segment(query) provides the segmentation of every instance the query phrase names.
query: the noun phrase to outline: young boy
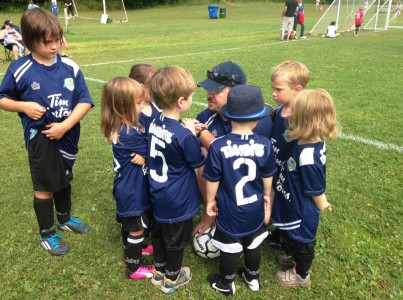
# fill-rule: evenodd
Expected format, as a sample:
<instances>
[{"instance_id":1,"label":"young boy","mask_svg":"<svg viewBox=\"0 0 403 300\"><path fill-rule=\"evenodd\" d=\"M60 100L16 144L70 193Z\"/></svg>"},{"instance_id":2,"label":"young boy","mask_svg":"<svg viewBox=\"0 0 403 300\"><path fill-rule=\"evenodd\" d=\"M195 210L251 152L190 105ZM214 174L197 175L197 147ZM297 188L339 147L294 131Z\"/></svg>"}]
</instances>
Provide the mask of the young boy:
<instances>
[{"instance_id":1,"label":"young boy","mask_svg":"<svg viewBox=\"0 0 403 300\"><path fill-rule=\"evenodd\" d=\"M355 15L355 27L354 36L357 37L363 20L364 15L364 11L363 7L360 7L358 12Z\"/></svg>"},{"instance_id":2,"label":"young boy","mask_svg":"<svg viewBox=\"0 0 403 300\"><path fill-rule=\"evenodd\" d=\"M30 168L34 192L34 207L40 231L40 245L52 255L58 256L67 254L69 250L55 230L54 221L53 201L57 212L57 224L60 229L77 233L87 233L92 228L70 215L71 207L71 189L70 182L73 177L72 169L78 152L78 143L80 132L79 122L86 114L94 104L91 98L82 73L74 62L60 57L57 53L60 49L63 30L54 16L48 11L41 8L25 11L21 20L22 34L26 45L32 52L28 55L10 64L0 88L0 108L12 112L18 112L22 122L26 147L28 151Z\"/></svg>"},{"instance_id":3,"label":"young boy","mask_svg":"<svg viewBox=\"0 0 403 300\"><path fill-rule=\"evenodd\" d=\"M305 65L297 61L285 61L271 69L271 78L272 94L275 101L279 106L277 107L272 115L273 121L273 127L271 139L276 158L276 162L278 171L279 172L286 159L290 149L297 142L290 139L288 135L288 120L291 114L290 105L297 94L305 88L309 81L310 77L310 72ZM281 248L280 232L276 230L271 233L269 240L271 245L275 248ZM283 257L279 255L278 259L283 259ZM276 175L274 179L275 183L277 179Z\"/></svg>"},{"instance_id":4,"label":"young boy","mask_svg":"<svg viewBox=\"0 0 403 300\"><path fill-rule=\"evenodd\" d=\"M205 160L200 148L200 143L195 134L195 125L194 121L187 119L182 120L182 125L179 121L180 115L188 111L192 103L192 98L195 88L195 83L191 74L178 66L167 66L157 71L152 78L149 86L151 95L156 103L162 110L161 115L150 124L148 139L148 165L151 199L156 224L152 233L152 241L154 249L154 264L156 270L151 281L155 285L160 287L163 293L172 294L180 287L188 283L191 279L192 273L188 267L181 267L184 254L184 248L192 241L192 218L199 212L200 199L195 169L203 165Z\"/></svg>"},{"instance_id":5,"label":"young boy","mask_svg":"<svg viewBox=\"0 0 403 300\"><path fill-rule=\"evenodd\" d=\"M327 91L319 90L305 90L298 94L291 105L292 113L290 120L290 137L297 141L289 152L286 163L282 166L278 181L274 182L275 188L275 197L272 214L272 223L284 233L282 244L284 249L294 260L294 266L287 270L276 273L276 280L286 287L311 287L310 270L314 257L314 250L316 239L316 234L319 222L319 211L332 210L325 194L326 182L326 151L325 140L335 138L338 132L338 124L336 118L336 110L333 99Z\"/></svg>"},{"instance_id":6,"label":"young boy","mask_svg":"<svg viewBox=\"0 0 403 300\"><path fill-rule=\"evenodd\" d=\"M50 8L53 15L57 18L58 16L58 5L57 5L55 0L52 0Z\"/></svg>"},{"instance_id":7,"label":"young boy","mask_svg":"<svg viewBox=\"0 0 403 300\"><path fill-rule=\"evenodd\" d=\"M220 274L210 274L207 279L213 289L217 290L226 295L235 295L235 274L237 262L243 250L245 260L245 267L238 269L239 273L252 291L260 290L259 270L261 258L260 243L269 235L265 227L265 211L268 222L270 215L270 194L272 182L272 177L276 171L275 159L270 139L253 133L258 120L270 114L271 110L264 102L260 87L254 86L240 85L235 87L229 92L227 104L221 108L221 113L232 122L231 132L222 137L215 140L210 146L203 175L207 182L207 215L216 216L216 231L214 235L213 244L220 249Z\"/></svg>"}]
</instances>

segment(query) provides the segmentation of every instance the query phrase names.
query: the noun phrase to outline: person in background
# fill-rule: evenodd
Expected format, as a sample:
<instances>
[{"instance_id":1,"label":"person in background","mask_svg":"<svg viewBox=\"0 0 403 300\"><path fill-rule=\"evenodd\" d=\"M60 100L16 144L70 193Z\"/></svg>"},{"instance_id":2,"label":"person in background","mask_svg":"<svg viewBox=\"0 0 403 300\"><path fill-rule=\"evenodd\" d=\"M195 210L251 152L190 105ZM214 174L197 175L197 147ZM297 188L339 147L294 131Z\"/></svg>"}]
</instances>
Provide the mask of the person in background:
<instances>
[{"instance_id":1,"label":"person in background","mask_svg":"<svg viewBox=\"0 0 403 300\"><path fill-rule=\"evenodd\" d=\"M340 36L340 33L338 32L337 31L338 28L335 21L331 21L331 22L327 28L327 32L323 35L322 36L322 37L329 38L336 38Z\"/></svg>"},{"instance_id":2,"label":"person in background","mask_svg":"<svg viewBox=\"0 0 403 300\"><path fill-rule=\"evenodd\" d=\"M55 0L52 0L50 7L50 9L53 15L57 18L58 18L58 6Z\"/></svg>"},{"instance_id":3,"label":"person in background","mask_svg":"<svg viewBox=\"0 0 403 300\"><path fill-rule=\"evenodd\" d=\"M33 0L30 0L28 5L27 9L30 10L37 8L39 7L35 4L34 4Z\"/></svg>"},{"instance_id":4,"label":"person in background","mask_svg":"<svg viewBox=\"0 0 403 300\"><path fill-rule=\"evenodd\" d=\"M362 23L363 21L364 14L364 10L363 7L360 7L358 12L355 15L355 27L354 36L357 37Z\"/></svg>"},{"instance_id":5,"label":"person in background","mask_svg":"<svg viewBox=\"0 0 403 300\"><path fill-rule=\"evenodd\" d=\"M73 2L72 0L65 0L64 2L65 6L67 9L68 18L72 17L73 20L75 18Z\"/></svg>"},{"instance_id":6,"label":"person in background","mask_svg":"<svg viewBox=\"0 0 403 300\"><path fill-rule=\"evenodd\" d=\"M301 26L300 38L304 39L308 38L304 35L305 25L304 4L302 0L298 0L297 15L295 15L294 20L294 24L293 31L296 31L297 29L297 25L300 24Z\"/></svg>"},{"instance_id":7,"label":"person in background","mask_svg":"<svg viewBox=\"0 0 403 300\"><path fill-rule=\"evenodd\" d=\"M281 17L282 22L281 27L281 31L280 40L284 40L284 34L287 30L288 34L285 40L289 41L289 37L293 29L294 25L294 17L297 15L298 3L296 0L286 0L286 1L282 14L282 19Z\"/></svg>"}]
</instances>

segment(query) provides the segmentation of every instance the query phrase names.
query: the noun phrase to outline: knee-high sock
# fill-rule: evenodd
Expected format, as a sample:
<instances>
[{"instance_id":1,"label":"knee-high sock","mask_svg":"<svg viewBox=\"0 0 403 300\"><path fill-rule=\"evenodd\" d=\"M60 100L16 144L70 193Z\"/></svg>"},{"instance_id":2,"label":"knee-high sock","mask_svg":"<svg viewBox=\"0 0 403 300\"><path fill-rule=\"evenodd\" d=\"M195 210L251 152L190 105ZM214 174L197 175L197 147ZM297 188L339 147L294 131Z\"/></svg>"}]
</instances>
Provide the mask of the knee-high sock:
<instances>
[{"instance_id":1,"label":"knee-high sock","mask_svg":"<svg viewBox=\"0 0 403 300\"><path fill-rule=\"evenodd\" d=\"M167 259L165 271L165 276L169 279L173 281L177 279L181 269L184 253L184 249L179 249L181 250L168 250L166 251L167 255Z\"/></svg>"},{"instance_id":2,"label":"knee-high sock","mask_svg":"<svg viewBox=\"0 0 403 300\"><path fill-rule=\"evenodd\" d=\"M235 274L237 262L238 258L239 260L240 253L228 253L221 251L220 254L220 261L219 265L220 275L220 281L221 281L223 285L227 285L233 282L235 278Z\"/></svg>"},{"instance_id":3,"label":"knee-high sock","mask_svg":"<svg viewBox=\"0 0 403 300\"><path fill-rule=\"evenodd\" d=\"M125 254L126 262L128 268L130 272L134 272L138 269L141 264L141 257L142 247L143 241L144 239L142 235L138 236L134 236L129 233L125 250Z\"/></svg>"},{"instance_id":4,"label":"knee-high sock","mask_svg":"<svg viewBox=\"0 0 403 300\"><path fill-rule=\"evenodd\" d=\"M246 270L245 275L248 280L249 281L253 279L258 279L259 277L259 271L261 260L261 246L256 247L258 248L252 249L244 249L245 269Z\"/></svg>"},{"instance_id":5,"label":"knee-high sock","mask_svg":"<svg viewBox=\"0 0 403 300\"><path fill-rule=\"evenodd\" d=\"M36 197L34 197L34 208L41 236L45 237L55 233L54 222L54 221L53 198L45 199L40 199Z\"/></svg>"},{"instance_id":6,"label":"knee-high sock","mask_svg":"<svg viewBox=\"0 0 403 300\"><path fill-rule=\"evenodd\" d=\"M57 219L60 224L66 223L70 220L71 204L71 185L58 192L55 192L54 195L55 206L57 214Z\"/></svg>"}]
</instances>

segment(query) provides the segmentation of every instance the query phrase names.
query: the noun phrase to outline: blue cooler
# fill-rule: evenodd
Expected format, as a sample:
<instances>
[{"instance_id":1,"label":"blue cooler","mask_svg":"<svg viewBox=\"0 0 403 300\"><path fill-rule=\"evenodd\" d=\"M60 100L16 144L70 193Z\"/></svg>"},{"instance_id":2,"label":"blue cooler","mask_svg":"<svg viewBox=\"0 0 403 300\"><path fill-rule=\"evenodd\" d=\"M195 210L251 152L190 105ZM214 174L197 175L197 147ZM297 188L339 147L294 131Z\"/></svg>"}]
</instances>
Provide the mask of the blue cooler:
<instances>
[{"instance_id":1,"label":"blue cooler","mask_svg":"<svg viewBox=\"0 0 403 300\"><path fill-rule=\"evenodd\" d=\"M208 7L209 15L209 19L216 19L218 18L218 14L219 6L215 5L209 5Z\"/></svg>"}]
</instances>

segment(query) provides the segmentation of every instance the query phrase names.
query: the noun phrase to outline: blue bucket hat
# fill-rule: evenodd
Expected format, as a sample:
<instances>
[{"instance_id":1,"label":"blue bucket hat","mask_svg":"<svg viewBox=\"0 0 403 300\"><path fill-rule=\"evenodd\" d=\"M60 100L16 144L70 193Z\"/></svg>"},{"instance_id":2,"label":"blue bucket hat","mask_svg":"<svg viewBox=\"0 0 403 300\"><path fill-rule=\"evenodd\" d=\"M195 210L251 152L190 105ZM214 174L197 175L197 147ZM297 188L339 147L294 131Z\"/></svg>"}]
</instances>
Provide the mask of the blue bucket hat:
<instances>
[{"instance_id":1,"label":"blue bucket hat","mask_svg":"<svg viewBox=\"0 0 403 300\"><path fill-rule=\"evenodd\" d=\"M261 88L257 86L247 85L238 85L231 89L228 96L227 104L222 107L221 110L222 115L227 119L239 122L246 122L260 119L264 117L269 115L273 110L271 107L265 104L262 93Z\"/></svg>"},{"instance_id":2,"label":"blue bucket hat","mask_svg":"<svg viewBox=\"0 0 403 300\"><path fill-rule=\"evenodd\" d=\"M246 76L242 69L236 64L230 61L229 62L225 62L218 65L214 67L211 71L209 69L207 72L207 79L199 83L198 86L202 87L209 92L215 93L228 86L233 87L242 84L246 84Z\"/></svg>"}]
</instances>

